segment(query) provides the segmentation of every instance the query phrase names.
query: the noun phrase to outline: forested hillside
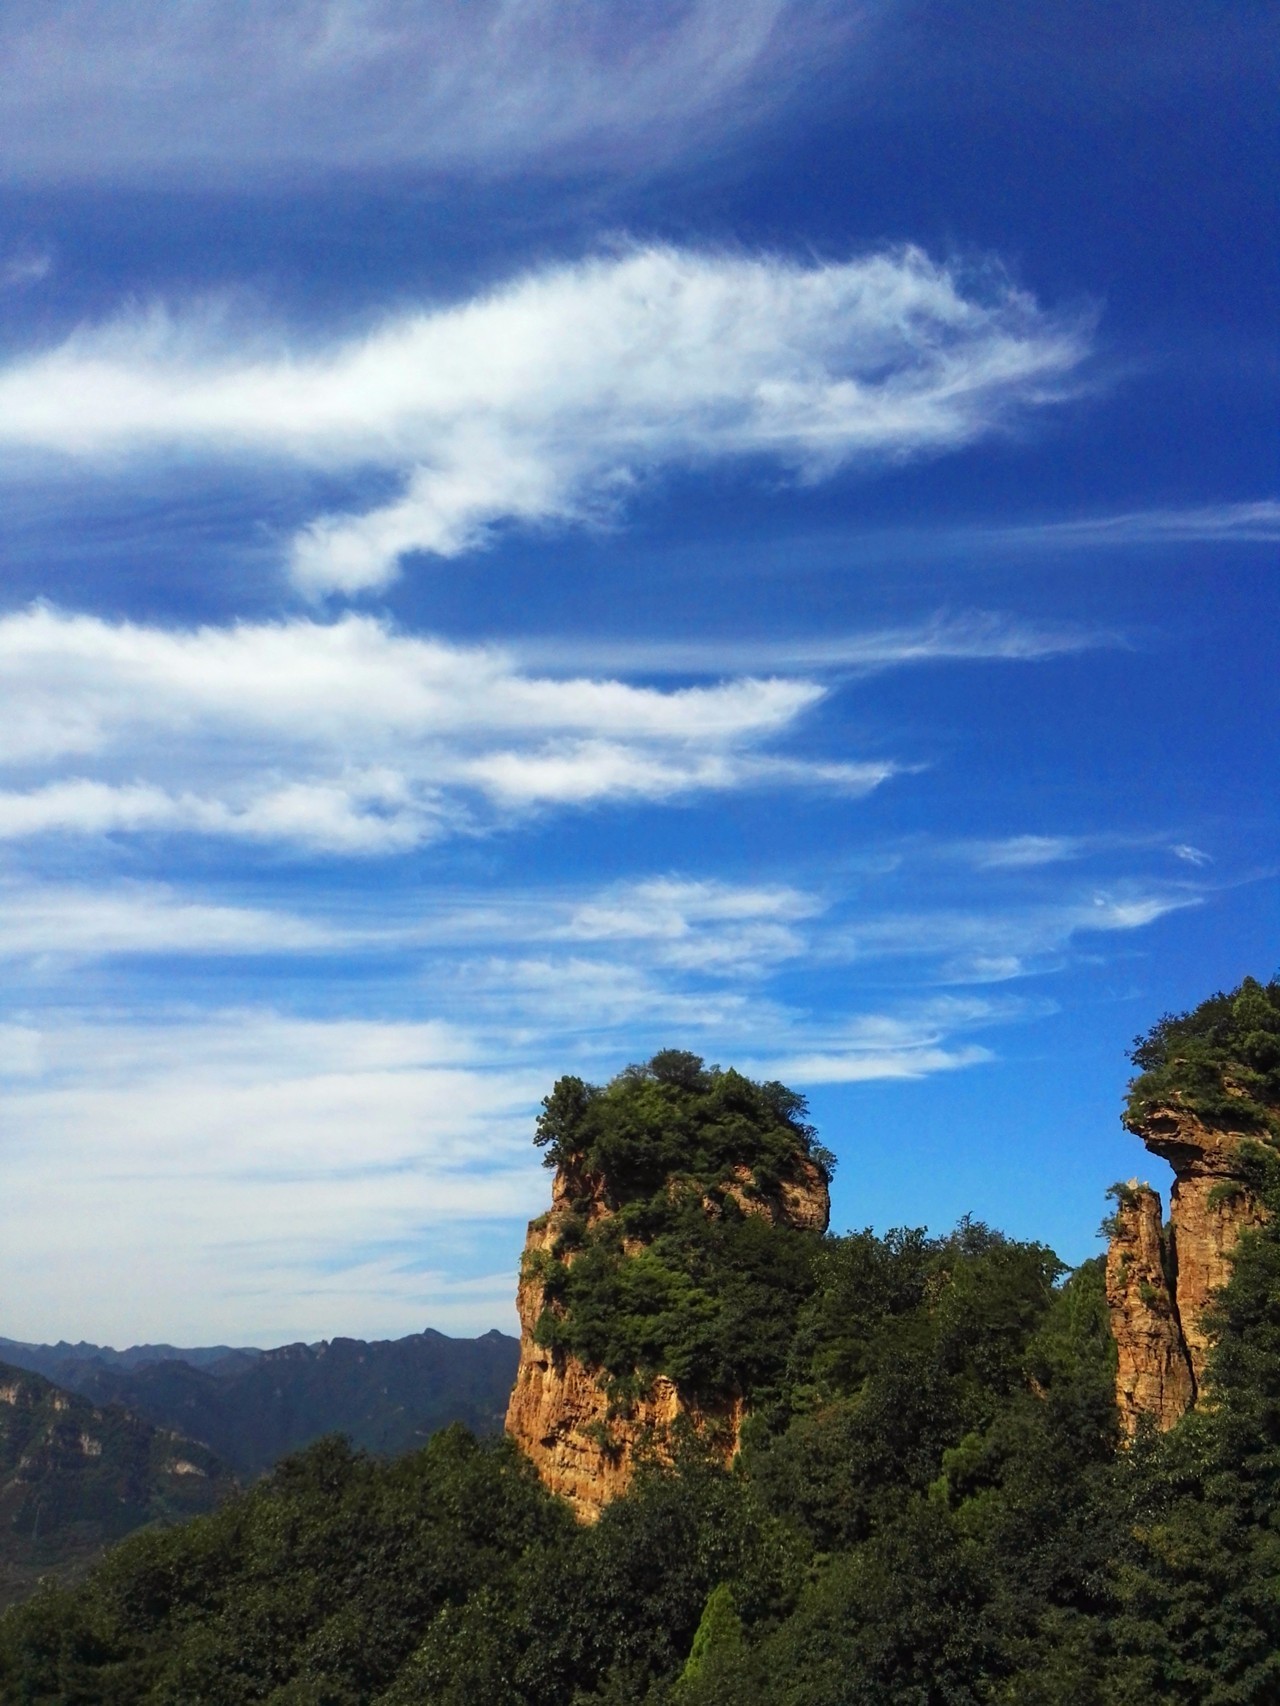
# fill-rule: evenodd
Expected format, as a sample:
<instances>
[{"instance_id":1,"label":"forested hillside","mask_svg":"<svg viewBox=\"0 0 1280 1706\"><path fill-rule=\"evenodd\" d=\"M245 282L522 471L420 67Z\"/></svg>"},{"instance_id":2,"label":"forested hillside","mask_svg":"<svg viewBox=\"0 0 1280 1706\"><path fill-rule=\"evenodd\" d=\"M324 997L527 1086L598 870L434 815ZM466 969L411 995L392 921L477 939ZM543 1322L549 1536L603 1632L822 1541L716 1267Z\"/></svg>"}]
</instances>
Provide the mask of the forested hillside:
<instances>
[{"instance_id":1,"label":"forested hillside","mask_svg":"<svg viewBox=\"0 0 1280 1706\"><path fill-rule=\"evenodd\" d=\"M125 1542L77 1592L49 1591L0 1622L0 1684L5 1702L329 1706L742 1706L996 1706L1253 1706L1280 1700L1280 1174L1264 1119L1248 1161L1265 1219L1242 1236L1211 1320L1206 1401L1163 1434L1147 1423L1122 1447L1101 1257L1068 1274L1051 1250L969 1222L940 1237L915 1229L797 1240L758 1217L751 1241L783 1234L786 1343L780 1350L768 1311L753 1307L762 1355L753 1363L744 1309L732 1311L734 1358L720 1378L744 1382L748 1413L736 1462L724 1468L691 1428L669 1464L658 1454L592 1526L579 1526L509 1441L478 1442L456 1427L396 1463L380 1464L334 1441L321 1442L209 1517ZM618 1251L606 1248L560 1289L563 1331L600 1333L600 1371L626 1400L622 1353L647 1311L688 1327L687 1299L620 1285ZM1280 988L1253 985L1219 1000L1212 1045L1227 1087L1246 1069L1251 1098L1266 1111L1269 1037L1280 1037ZM1161 1095L1201 1094L1193 1015L1166 1020L1137 1045L1136 1064L1162 1073ZM696 1242L699 1222L681 1208L659 1235ZM735 1217L722 1201L703 1221L714 1240ZM725 1273L756 1299L732 1241ZM674 1367L657 1339L649 1363Z\"/></svg>"},{"instance_id":2,"label":"forested hillside","mask_svg":"<svg viewBox=\"0 0 1280 1706\"><path fill-rule=\"evenodd\" d=\"M104 1546L149 1523L178 1521L210 1510L235 1487L227 1468L203 1444L157 1427L114 1405L97 1406L33 1373L0 1363L0 1609L23 1598L43 1576L73 1577L103 1551Z\"/></svg>"}]
</instances>

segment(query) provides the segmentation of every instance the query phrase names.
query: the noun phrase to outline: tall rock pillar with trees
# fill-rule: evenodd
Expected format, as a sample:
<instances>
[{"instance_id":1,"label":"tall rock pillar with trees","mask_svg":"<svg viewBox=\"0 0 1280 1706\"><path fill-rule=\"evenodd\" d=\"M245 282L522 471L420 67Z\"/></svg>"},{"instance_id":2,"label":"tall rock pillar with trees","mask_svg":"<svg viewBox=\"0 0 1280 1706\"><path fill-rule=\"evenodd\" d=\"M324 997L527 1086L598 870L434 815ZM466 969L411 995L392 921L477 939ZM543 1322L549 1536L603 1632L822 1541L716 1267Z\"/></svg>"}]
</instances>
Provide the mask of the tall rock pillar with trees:
<instances>
[{"instance_id":1,"label":"tall rock pillar with trees","mask_svg":"<svg viewBox=\"0 0 1280 1706\"><path fill-rule=\"evenodd\" d=\"M1259 1187L1280 1150L1280 979L1265 986L1250 978L1232 993L1215 995L1188 1014L1168 1015L1135 1043L1131 1058L1140 1071L1130 1085L1124 1123L1174 1169L1167 1225L1162 1225L1159 1195L1137 1179L1111 1189L1117 1208L1108 1224L1107 1299L1118 1356L1117 1399L1123 1427L1132 1436L1145 1416L1165 1430L1192 1406L1203 1388L1212 1341L1214 1296L1230 1278L1232 1256L1241 1237L1263 1221Z\"/></svg>"}]
</instances>

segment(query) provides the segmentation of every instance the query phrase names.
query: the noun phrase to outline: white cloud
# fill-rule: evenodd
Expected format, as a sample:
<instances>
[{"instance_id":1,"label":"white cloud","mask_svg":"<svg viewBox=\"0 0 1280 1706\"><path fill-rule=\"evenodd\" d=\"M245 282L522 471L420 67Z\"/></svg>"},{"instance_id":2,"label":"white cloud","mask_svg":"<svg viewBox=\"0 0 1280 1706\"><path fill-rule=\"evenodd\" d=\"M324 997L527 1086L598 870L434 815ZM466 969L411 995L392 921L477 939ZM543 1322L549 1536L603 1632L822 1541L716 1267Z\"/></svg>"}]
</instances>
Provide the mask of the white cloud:
<instances>
[{"instance_id":1,"label":"white cloud","mask_svg":"<svg viewBox=\"0 0 1280 1706\"><path fill-rule=\"evenodd\" d=\"M967 850L979 869L1023 869L1078 859L1090 844L1084 838L1027 834L985 843L970 844Z\"/></svg>"},{"instance_id":2,"label":"white cloud","mask_svg":"<svg viewBox=\"0 0 1280 1706\"><path fill-rule=\"evenodd\" d=\"M1034 905L1009 908L994 903L975 908L894 913L865 918L831 933L822 946L826 956L837 962L903 957L932 960L942 981L961 983L997 982L1055 968L1064 952L1080 936L1140 929L1173 912L1202 904L1202 896L1185 888L1146 888L1127 882L1112 888L1068 895Z\"/></svg>"},{"instance_id":3,"label":"white cloud","mask_svg":"<svg viewBox=\"0 0 1280 1706\"><path fill-rule=\"evenodd\" d=\"M987 1051L948 1037L1013 1011L963 1002L831 1024L729 991L709 1000L631 967L561 956L482 967L506 992L501 1022L487 1026L473 990L471 1021L301 1020L260 1008L183 1017L46 1014L0 1027L0 1293L24 1305L6 1325L15 1336L207 1342L410 1332L430 1323L472 1331L512 1323L516 1259L525 1220L544 1206L547 1184L531 1141L537 1104L558 1072L574 1069L599 1080L660 1044L701 1038L713 1059L724 1042L803 1083L912 1078L984 1061ZM522 1008L537 1024L512 1025Z\"/></svg>"},{"instance_id":4,"label":"white cloud","mask_svg":"<svg viewBox=\"0 0 1280 1706\"><path fill-rule=\"evenodd\" d=\"M80 958L119 954L261 954L309 952L353 942L353 932L274 909L219 904L187 898L166 885L134 884L108 889L11 882L0 884L0 957L8 959L53 955ZM4 1045L0 1041L0 1062L4 1057Z\"/></svg>"},{"instance_id":5,"label":"white cloud","mask_svg":"<svg viewBox=\"0 0 1280 1706\"><path fill-rule=\"evenodd\" d=\"M801 1055L772 1060L766 1069L771 1077L806 1085L914 1079L989 1062L995 1058L990 1050L975 1044L954 1049L918 1046L887 1052L864 1050Z\"/></svg>"},{"instance_id":6,"label":"white cloud","mask_svg":"<svg viewBox=\"0 0 1280 1706\"><path fill-rule=\"evenodd\" d=\"M715 987L690 987L679 977L672 977L658 955L650 962L643 953L598 956L548 951L544 946L538 954L518 958L497 956L467 969L454 987L455 999L494 1026L515 1025L522 1038L531 1039L553 1033L562 1036L578 1058L586 1054L594 1071L601 1060L615 1059L619 1050L645 1055L677 1038L734 1039L757 1036L781 1021L778 1005L732 987L733 967L710 967L724 975Z\"/></svg>"},{"instance_id":7,"label":"white cloud","mask_svg":"<svg viewBox=\"0 0 1280 1706\"><path fill-rule=\"evenodd\" d=\"M840 634L815 634L755 640L721 636L709 640L517 639L512 642L513 653L528 667L591 668L650 674L713 675L741 671L833 671L863 675L901 666L951 661L1035 661L1124 644L1123 638L1113 631L1018 621L998 613L976 612L953 617L940 615L915 625Z\"/></svg>"},{"instance_id":8,"label":"white cloud","mask_svg":"<svg viewBox=\"0 0 1280 1706\"><path fill-rule=\"evenodd\" d=\"M281 351L257 332L237 340L223 327L155 316L80 330L57 349L12 361L0 374L0 442L92 459L172 450L296 460L334 470L381 469L401 477L401 495L364 514L320 516L300 532L290 548L294 580L313 594L352 593L386 584L410 550L450 557L480 546L493 525L575 523L615 512L639 478L671 466L698 466L714 460L768 458L801 478L818 479L851 462L943 452L989 434L1017 410L1061 399L1088 350L1088 324L1050 316L995 272L964 278L909 248L826 266L650 247L532 274L461 305L401 316L331 349Z\"/></svg>"},{"instance_id":9,"label":"white cloud","mask_svg":"<svg viewBox=\"0 0 1280 1706\"><path fill-rule=\"evenodd\" d=\"M381 621L351 615L329 625L304 620L182 632L70 615L39 607L0 619L0 687L7 713L0 735L0 840L44 834L198 833L353 854L400 852L444 833L545 805L581 805L613 799L667 800L709 790L813 785L862 794L895 774L892 762L828 763L780 757L759 749L792 731L826 691L809 680L742 678L668 690L600 678L533 676L495 648L455 646L398 632Z\"/></svg>"},{"instance_id":10,"label":"white cloud","mask_svg":"<svg viewBox=\"0 0 1280 1706\"><path fill-rule=\"evenodd\" d=\"M273 170L404 165L494 173L532 167L580 171L594 164L662 159L715 127L759 119L788 94L800 69L832 51L869 10L805 0L648 0L647 5L601 8L555 0L259 0L252 6L176 6L163 0L133 0L125 10L107 0L8 0L0 19L0 57L7 69L0 106L0 148L10 177L238 178Z\"/></svg>"},{"instance_id":11,"label":"white cloud","mask_svg":"<svg viewBox=\"0 0 1280 1706\"><path fill-rule=\"evenodd\" d=\"M824 905L814 896L786 885L741 886L668 877L620 885L576 907L564 931L567 937L585 942L643 943L661 964L704 972L741 971L795 957L805 951L805 937L797 927L821 912Z\"/></svg>"},{"instance_id":12,"label":"white cloud","mask_svg":"<svg viewBox=\"0 0 1280 1706\"><path fill-rule=\"evenodd\" d=\"M1173 509L1142 510L993 530L988 537L1017 544L1042 544L1052 546L1124 547L1182 542L1257 543L1280 543L1280 501L1268 499Z\"/></svg>"},{"instance_id":13,"label":"white cloud","mask_svg":"<svg viewBox=\"0 0 1280 1706\"><path fill-rule=\"evenodd\" d=\"M808 1027L809 1036L788 1036L785 1025L779 1032L776 1051L754 1063L757 1075L805 1085L914 1079L991 1062L995 1057L989 1048L955 1040L964 1031L1027 1017L1033 1010L1024 1003L977 998L944 997L908 1005L899 1012L866 1014Z\"/></svg>"},{"instance_id":14,"label":"white cloud","mask_svg":"<svg viewBox=\"0 0 1280 1706\"><path fill-rule=\"evenodd\" d=\"M304 1022L257 1010L182 1023L44 1023L5 1088L1 1261L4 1295L27 1300L30 1335L74 1320L107 1340L169 1335L253 1338L283 1322L284 1334L415 1330L444 1318L449 1284L419 1269L431 1232L467 1222L507 1221L513 1262L517 1227L545 1191L529 1137L542 1076L485 1067L467 1036L440 1023ZM452 1315L474 1330L511 1321L514 1277L505 1276L504 1296L454 1297ZM403 1250L398 1284L389 1281L390 1263L367 1254L396 1244ZM389 1280L374 1294L371 1268Z\"/></svg>"},{"instance_id":15,"label":"white cloud","mask_svg":"<svg viewBox=\"0 0 1280 1706\"><path fill-rule=\"evenodd\" d=\"M865 917L846 924L851 899L776 883L723 883L673 873L587 892L478 890L409 900L372 918L349 894L329 918L200 900L161 887L47 888L13 879L0 888L0 924L10 1008L0 1029L0 1292L27 1309L6 1325L17 1336L206 1341L403 1332L431 1323L472 1331L509 1323L522 1221L545 1204L546 1183L530 1141L538 1099L565 1070L599 1081L660 1046L681 1045L797 1086L907 1080L982 1065L994 1053L972 1033L1034 1017L1044 1006L974 995L901 999L877 1013L854 996L812 1012L783 995L796 970L847 967L864 954L925 959L947 976L1002 978L1086 932L1139 930L1182 901L1134 889L1089 893L1032 912ZM359 978L416 1016L302 1019L258 1006L223 1012L176 1006L202 987L173 977L125 980L130 1006L81 1014L57 1003L102 999L107 973L86 984L73 964L59 982L58 959L131 953L303 955L338 948L346 954L353 1002L367 1002Z\"/></svg>"},{"instance_id":16,"label":"white cloud","mask_svg":"<svg viewBox=\"0 0 1280 1706\"><path fill-rule=\"evenodd\" d=\"M1171 846L1170 851L1175 857L1184 862L1199 867L1213 862L1212 855L1193 845L1184 843Z\"/></svg>"}]
</instances>

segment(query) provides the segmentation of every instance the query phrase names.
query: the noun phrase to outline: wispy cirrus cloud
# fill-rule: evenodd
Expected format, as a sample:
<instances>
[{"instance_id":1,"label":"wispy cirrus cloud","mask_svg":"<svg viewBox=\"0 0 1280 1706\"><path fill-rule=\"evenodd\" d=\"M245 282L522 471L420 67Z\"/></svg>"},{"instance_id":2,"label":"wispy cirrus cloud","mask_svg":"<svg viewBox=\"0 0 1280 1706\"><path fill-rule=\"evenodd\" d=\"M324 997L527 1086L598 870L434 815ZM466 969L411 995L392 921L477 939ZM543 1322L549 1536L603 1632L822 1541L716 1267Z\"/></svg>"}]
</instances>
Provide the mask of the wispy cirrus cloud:
<instances>
[{"instance_id":1,"label":"wispy cirrus cloud","mask_svg":"<svg viewBox=\"0 0 1280 1706\"><path fill-rule=\"evenodd\" d=\"M188 895L168 884L148 883L82 886L11 880L0 883L0 959L58 956L79 959L118 955L231 955L296 954L351 944L357 937L351 929L326 920L310 920L283 908L231 904Z\"/></svg>"},{"instance_id":2,"label":"wispy cirrus cloud","mask_svg":"<svg viewBox=\"0 0 1280 1706\"><path fill-rule=\"evenodd\" d=\"M1203 904L1203 894L1186 884L1176 886L1150 881L1126 880L1103 887L1080 887L1033 904L991 904L886 913L854 921L833 934L824 945L824 953L842 964L871 959L914 959L930 964L933 976L943 983L994 983L1053 970L1079 938L1142 929L1168 914ZM1005 870L1028 869L1015 863Z\"/></svg>"},{"instance_id":3,"label":"wispy cirrus cloud","mask_svg":"<svg viewBox=\"0 0 1280 1706\"><path fill-rule=\"evenodd\" d=\"M565 1070L599 1081L661 1046L682 1045L800 1087L902 1082L979 1068L997 1058L999 1033L1047 1012L1043 998L929 989L939 978L990 982L1054 965L1097 933L1137 932L1188 900L1139 886L1047 895L1036 909L989 900L982 910L873 911L866 896L780 883L729 882L672 872L585 890L476 888L366 907L347 890L302 915L287 905L246 905L156 885L57 886L12 877L0 887L0 944L10 1007L0 1031L4 1142L0 1146L0 1292L29 1302L16 1334L55 1337L71 1322L93 1337L266 1338L417 1330L426 1319L467 1331L508 1324L522 1223L546 1196L530 1139L539 1098ZM262 1001L237 1008L202 1005L174 961L269 955L283 964L338 950L344 956L347 996L360 1007L359 978L370 976L382 1014L299 1018ZM876 1003L847 976L867 956L922 971ZM794 975L841 967L842 998L814 1007L798 996ZM102 1002L121 956L161 953L165 962L150 979L126 976L117 1008ZM101 960L90 986L80 961Z\"/></svg>"},{"instance_id":4,"label":"wispy cirrus cloud","mask_svg":"<svg viewBox=\"0 0 1280 1706\"><path fill-rule=\"evenodd\" d=\"M862 1014L813 1029L809 1037L779 1037L779 1048L785 1051L790 1043L793 1052L774 1052L754 1064L762 1075L810 1085L866 1082L920 1078L986 1063L996 1058L988 1046L962 1041L966 1032L1025 1017L1031 1009L1026 1004L980 998L945 997L916 1003L897 1013Z\"/></svg>"},{"instance_id":5,"label":"wispy cirrus cloud","mask_svg":"<svg viewBox=\"0 0 1280 1706\"><path fill-rule=\"evenodd\" d=\"M540 0L258 0L252 8L174 6L161 0L135 0L125 11L105 0L12 0L0 19L0 55L7 68L0 105L0 149L9 176L20 178L242 180L246 175L393 166L482 175L657 163L715 130L759 122L789 96L803 70L862 37L873 6L836 6L825 0L661 0L602 8Z\"/></svg>"},{"instance_id":6,"label":"wispy cirrus cloud","mask_svg":"<svg viewBox=\"0 0 1280 1706\"><path fill-rule=\"evenodd\" d=\"M1078 859L1096 843L1082 837L1025 834L997 840L964 844L963 852L980 870L1014 870L1029 869Z\"/></svg>"},{"instance_id":7,"label":"wispy cirrus cloud","mask_svg":"<svg viewBox=\"0 0 1280 1706\"><path fill-rule=\"evenodd\" d=\"M199 1340L217 1322L251 1338L366 1330L371 1315L392 1332L419 1331L427 1317L474 1330L511 1320L512 1277L458 1291L420 1255L428 1236L503 1222L515 1257L515 1226L542 1189L529 1133L544 1075L513 1062L500 1070L477 1059L474 1038L441 1022L306 1021L256 1008L179 1021L138 1017L89 1023L67 1014L23 1026L7 1051L0 1035L0 1070L6 1081L2 1272L6 1297L28 1299L27 1317L37 1333L75 1317L103 1338L143 1335L166 1319ZM57 1180L58 1213L49 1215L50 1180ZM372 1268L387 1282L380 1292L370 1283Z\"/></svg>"},{"instance_id":8,"label":"wispy cirrus cloud","mask_svg":"<svg viewBox=\"0 0 1280 1706\"><path fill-rule=\"evenodd\" d=\"M575 907L563 930L566 937L576 942L646 944L650 953L663 964L708 973L735 972L796 957L806 949L806 924L826 909L820 897L785 884L742 885L667 876L623 884L597 894Z\"/></svg>"},{"instance_id":9,"label":"wispy cirrus cloud","mask_svg":"<svg viewBox=\"0 0 1280 1706\"><path fill-rule=\"evenodd\" d=\"M543 1204L546 1186L531 1139L538 1100L566 1065L599 1079L672 1039L751 1047L765 1073L784 1067L803 1083L904 1078L979 1064L989 1051L951 1036L1012 1015L1007 1008L939 1004L816 1027L802 1014L725 993L718 1001L675 995L635 967L523 961L493 969L541 1015L537 1029L479 1023L295 1018L264 1007L190 1015L83 1018L68 1011L0 1027L5 1140L0 1157L0 1286L26 1307L7 1324L24 1337L55 1337L72 1318L95 1338L265 1339L418 1330L426 1318L469 1332L510 1323L522 1223ZM440 1273L442 1248L450 1250L453 1284ZM55 1179L58 1214L47 1212Z\"/></svg>"},{"instance_id":10,"label":"wispy cirrus cloud","mask_svg":"<svg viewBox=\"0 0 1280 1706\"><path fill-rule=\"evenodd\" d=\"M54 265L53 255L48 249L29 245L19 245L0 257L0 290L21 290L42 282L52 273Z\"/></svg>"},{"instance_id":11,"label":"wispy cirrus cloud","mask_svg":"<svg viewBox=\"0 0 1280 1706\"><path fill-rule=\"evenodd\" d=\"M664 690L607 678L534 676L497 648L458 646L401 633L382 621L350 615L331 625L302 620L180 632L35 608L0 619L0 685L7 711L0 737L0 840L45 834L196 833L353 854L393 852L515 812L627 799L662 801L743 787L816 786L863 794L895 773L890 760L830 763L769 753L825 695L821 684L793 678L746 678Z\"/></svg>"},{"instance_id":12,"label":"wispy cirrus cloud","mask_svg":"<svg viewBox=\"0 0 1280 1706\"><path fill-rule=\"evenodd\" d=\"M711 984L757 990L770 975L797 966L853 966L872 959L922 965L928 982L984 983L1055 970L1087 937L1139 930L1207 898L1200 887L1132 877L1093 885L1054 874L1046 863L982 867L985 887L964 906L945 899L909 911L870 901L861 882L856 898L834 877L818 888L786 883L729 882L671 871L601 886L448 888L398 904L384 897L373 912L339 892L308 906L251 903L159 882L100 882L91 887L12 874L0 882L0 959L85 958L156 954L203 956L303 956L340 950L351 964L409 955L459 979L450 1000L461 1011L474 994L490 1019L503 1012L528 1020L519 990L538 987L533 1011L542 1010L541 984L552 979L569 991L581 1022L595 1021L597 978L627 981L628 966L645 979L641 1007L655 1013L687 981L703 1000ZM1041 893L1027 900L1026 877L1035 877ZM1006 893L989 886L1000 879L1018 885Z\"/></svg>"},{"instance_id":13,"label":"wispy cirrus cloud","mask_svg":"<svg viewBox=\"0 0 1280 1706\"><path fill-rule=\"evenodd\" d=\"M1033 660L1108 642L1107 637L1034 628L991 617L817 641L706 648L681 658L685 675L695 662L719 679L703 685L654 687L600 674L566 674L593 651L568 645L555 673L538 673L515 646L463 646L399 631L384 620L350 614L330 624L304 619L182 631L34 607L0 618L0 685L6 712L0 731L0 841L47 835L204 835L353 855L388 854L531 810L633 800L663 802L744 789L820 788L856 797L878 787L905 767L887 757L833 761L770 750L796 735L830 690L817 676L823 666L868 671L957 659ZM732 675L729 666L798 667L807 659L810 675ZM650 662L642 648L629 655L633 667ZM555 669L556 647L540 654Z\"/></svg>"},{"instance_id":14,"label":"wispy cirrus cloud","mask_svg":"<svg viewBox=\"0 0 1280 1706\"><path fill-rule=\"evenodd\" d=\"M910 247L826 265L649 247L529 274L467 303L394 317L366 333L324 348L288 347L252 331L158 315L81 329L56 348L13 360L0 371L0 443L79 458L154 457L177 449L219 457L283 459L333 471L381 470L400 490L364 513L318 516L293 538L287 554L296 584L317 596L385 586L408 552L450 557L481 546L495 525L558 526L616 515L639 480L669 468L764 459L802 479L820 479L851 463L944 453L992 433L1015 413L1059 400L1075 386L1091 340L1088 316L1053 316L993 269L963 277Z\"/></svg>"},{"instance_id":15,"label":"wispy cirrus cloud","mask_svg":"<svg viewBox=\"0 0 1280 1706\"><path fill-rule=\"evenodd\" d=\"M1264 499L1193 507L1138 510L991 529L982 536L991 540L1018 545L1071 546L1098 548L1115 548L1183 542L1280 543L1280 500Z\"/></svg>"},{"instance_id":16,"label":"wispy cirrus cloud","mask_svg":"<svg viewBox=\"0 0 1280 1706\"><path fill-rule=\"evenodd\" d=\"M712 640L531 639L524 636L511 642L514 653L529 667L612 669L649 675L678 674L721 674L739 671L789 670L860 675L911 665L971 661L1029 662L1126 645L1126 639L1120 631L1066 623L1053 624L1015 619L999 612L973 612L937 615L914 624L837 634L760 638L723 637Z\"/></svg>"}]
</instances>

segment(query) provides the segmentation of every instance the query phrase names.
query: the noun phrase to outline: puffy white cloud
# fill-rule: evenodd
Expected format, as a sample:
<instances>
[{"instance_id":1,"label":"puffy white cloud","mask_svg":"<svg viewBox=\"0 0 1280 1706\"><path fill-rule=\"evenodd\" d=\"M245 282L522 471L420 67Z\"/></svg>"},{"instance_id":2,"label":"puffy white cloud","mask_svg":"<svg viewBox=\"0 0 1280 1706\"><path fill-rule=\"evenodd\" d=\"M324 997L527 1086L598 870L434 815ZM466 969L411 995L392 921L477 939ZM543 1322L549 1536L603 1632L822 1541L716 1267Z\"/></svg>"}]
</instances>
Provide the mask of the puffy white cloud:
<instances>
[{"instance_id":1,"label":"puffy white cloud","mask_svg":"<svg viewBox=\"0 0 1280 1706\"><path fill-rule=\"evenodd\" d=\"M332 348L282 350L260 332L236 338L223 325L155 316L80 330L56 349L12 360L0 373L0 442L88 458L191 448L208 455L292 458L320 468L381 469L401 477L401 494L366 513L317 517L294 538L290 559L297 584L314 593L351 593L387 583L407 551L452 556L480 545L493 525L567 523L615 512L639 478L671 466L697 466L714 460L767 458L805 479L821 478L851 461L946 451L990 433L1016 410L1060 399L1088 350L1088 324L1049 315L995 272L963 278L911 247L830 265L650 247L531 274L466 303L397 317Z\"/></svg>"},{"instance_id":2,"label":"puffy white cloud","mask_svg":"<svg viewBox=\"0 0 1280 1706\"><path fill-rule=\"evenodd\" d=\"M330 625L304 620L179 632L35 608L0 619L0 686L7 712L0 734L0 840L49 833L195 832L358 854L400 851L493 814L625 798L659 801L700 791L812 784L860 794L894 774L891 762L811 763L762 752L760 746L788 733L825 693L816 682L773 677L664 689L605 679L535 676L495 648L455 646L398 632L382 621L351 615Z\"/></svg>"},{"instance_id":3,"label":"puffy white cloud","mask_svg":"<svg viewBox=\"0 0 1280 1706\"><path fill-rule=\"evenodd\" d=\"M705 124L756 121L790 90L799 69L846 37L869 8L836 7L822 0L657 0L601 8L563 0L255 0L254 6L174 5L163 0L134 0L124 9L108 0L9 0L0 16L0 58L7 67L0 104L0 146L9 176L240 178L250 172L399 165L493 173L532 167L581 171L587 162L661 159L703 133Z\"/></svg>"}]
</instances>

